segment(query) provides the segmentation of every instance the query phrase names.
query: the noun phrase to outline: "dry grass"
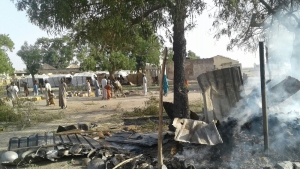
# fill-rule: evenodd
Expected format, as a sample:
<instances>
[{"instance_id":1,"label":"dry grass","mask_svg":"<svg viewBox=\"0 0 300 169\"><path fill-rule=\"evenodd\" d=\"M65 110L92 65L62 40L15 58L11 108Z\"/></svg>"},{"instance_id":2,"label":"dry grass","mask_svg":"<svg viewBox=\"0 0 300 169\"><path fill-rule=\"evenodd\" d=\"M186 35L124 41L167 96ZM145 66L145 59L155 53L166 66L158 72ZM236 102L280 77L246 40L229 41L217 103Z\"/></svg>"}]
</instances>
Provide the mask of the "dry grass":
<instances>
[{"instance_id":1,"label":"dry grass","mask_svg":"<svg viewBox=\"0 0 300 169\"><path fill-rule=\"evenodd\" d=\"M198 114L203 114L203 106L204 108L203 102L197 101L192 101L194 102L190 102L189 105L190 110Z\"/></svg>"},{"instance_id":2,"label":"dry grass","mask_svg":"<svg viewBox=\"0 0 300 169\"><path fill-rule=\"evenodd\" d=\"M143 132L149 132L158 131L158 124L153 122L154 121L148 120L147 123L144 124L140 126L138 126L138 131ZM163 126L163 130L168 130L168 125L164 124Z\"/></svg>"}]
</instances>

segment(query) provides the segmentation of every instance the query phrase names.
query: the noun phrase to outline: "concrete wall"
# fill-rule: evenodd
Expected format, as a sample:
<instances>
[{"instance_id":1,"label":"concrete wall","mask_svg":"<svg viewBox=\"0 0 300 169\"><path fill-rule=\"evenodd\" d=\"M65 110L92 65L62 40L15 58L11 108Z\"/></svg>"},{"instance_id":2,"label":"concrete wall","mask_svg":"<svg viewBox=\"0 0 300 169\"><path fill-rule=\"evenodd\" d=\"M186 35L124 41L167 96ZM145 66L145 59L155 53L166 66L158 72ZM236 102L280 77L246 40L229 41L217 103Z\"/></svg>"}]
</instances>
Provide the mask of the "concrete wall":
<instances>
[{"instance_id":1,"label":"concrete wall","mask_svg":"<svg viewBox=\"0 0 300 169\"><path fill-rule=\"evenodd\" d=\"M215 69L221 69L230 67L234 66L239 65L241 64L236 60L233 60L233 59L218 55L214 57L213 56L214 61L214 65Z\"/></svg>"}]
</instances>

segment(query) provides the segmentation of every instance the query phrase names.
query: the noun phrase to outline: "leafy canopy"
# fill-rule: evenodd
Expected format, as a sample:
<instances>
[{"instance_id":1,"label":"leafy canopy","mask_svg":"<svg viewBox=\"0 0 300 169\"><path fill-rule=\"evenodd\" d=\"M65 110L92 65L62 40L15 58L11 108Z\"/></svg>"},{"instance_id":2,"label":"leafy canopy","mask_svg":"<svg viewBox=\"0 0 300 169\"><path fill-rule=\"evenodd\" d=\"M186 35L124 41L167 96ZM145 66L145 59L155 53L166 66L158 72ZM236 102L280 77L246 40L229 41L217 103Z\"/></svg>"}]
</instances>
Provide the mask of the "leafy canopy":
<instances>
[{"instance_id":1,"label":"leafy canopy","mask_svg":"<svg viewBox=\"0 0 300 169\"><path fill-rule=\"evenodd\" d=\"M21 57L21 58L25 64L28 72L34 77L34 75L38 73L42 59L42 56L41 51L37 45L28 45L28 44L26 41L21 47L21 48L17 53L17 55Z\"/></svg>"},{"instance_id":2,"label":"leafy canopy","mask_svg":"<svg viewBox=\"0 0 300 169\"><path fill-rule=\"evenodd\" d=\"M5 73L12 74L14 73L14 69L7 53L7 51L12 51L14 47L14 43L13 42L9 37L9 36L4 34L0 34L0 62L1 64L0 69L0 73Z\"/></svg>"},{"instance_id":3,"label":"leafy canopy","mask_svg":"<svg viewBox=\"0 0 300 169\"><path fill-rule=\"evenodd\" d=\"M74 54L74 50L75 52L74 46L71 41L67 36L64 36L60 38L55 38L51 39L47 38L40 38L36 41L35 45L40 49L40 53L42 56L42 62L50 65L56 68L65 68L71 64L69 63L73 60Z\"/></svg>"}]
</instances>

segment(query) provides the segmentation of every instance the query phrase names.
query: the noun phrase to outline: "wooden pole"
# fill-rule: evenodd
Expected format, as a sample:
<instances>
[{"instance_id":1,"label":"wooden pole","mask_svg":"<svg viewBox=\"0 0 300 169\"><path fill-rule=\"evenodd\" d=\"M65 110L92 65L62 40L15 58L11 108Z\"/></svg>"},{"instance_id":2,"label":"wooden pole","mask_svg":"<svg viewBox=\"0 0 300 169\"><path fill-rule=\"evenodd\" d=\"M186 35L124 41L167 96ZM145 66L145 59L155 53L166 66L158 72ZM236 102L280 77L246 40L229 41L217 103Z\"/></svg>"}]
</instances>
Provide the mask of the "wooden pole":
<instances>
[{"instance_id":1,"label":"wooden pole","mask_svg":"<svg viewBox=\"0 0 300 169\"><path fill-rule=\"evenodd\" d=\"M161 169L163 165L162 147L162 139L163 121L163 87L164 78L165 68L167 54L168 52L166 46L164 50L164 56L161 71L161 79L159 83L160 84L159 101L159 120L158 137L158 169Z\"/></svg>"}]
</instances>

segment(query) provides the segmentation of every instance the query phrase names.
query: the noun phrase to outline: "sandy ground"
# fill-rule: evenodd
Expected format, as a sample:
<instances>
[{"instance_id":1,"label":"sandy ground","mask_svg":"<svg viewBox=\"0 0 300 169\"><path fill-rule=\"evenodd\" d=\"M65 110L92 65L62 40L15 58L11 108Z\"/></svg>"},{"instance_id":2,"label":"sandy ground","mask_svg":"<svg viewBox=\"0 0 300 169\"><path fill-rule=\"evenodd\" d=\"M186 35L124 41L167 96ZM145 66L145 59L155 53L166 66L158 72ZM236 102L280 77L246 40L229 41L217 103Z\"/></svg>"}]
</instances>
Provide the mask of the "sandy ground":
<instances>
[{"instance_id":1,"label":"sandy ground","mask_svg":"<svg viewBox=\"0 0 300 169\"><path fill-rule=\"evenodd\" d=\"M136 94L130 95L125 98L114 98L110 100L101 100L101 97L72 97L67 99L68 109L60 109L58 105L45 106L46 104L45 100L36 101L36 105L37 109L47 112L57 113L63 111L66 116L62 119L56 120L46 123L40 123L34 126L28 127L21 131L14 130L9 128L6 131L0 132L0 153L6 151L8 146L8 142L11 137L27 137L33 134L46 132L51 131L55 131L59 125L76 125L80 122L84 122L89 124L93 122L101 126L104 126L104 128L115 127L122 129L124 125L122 120L117 118L125 111L130 111L136 107L145 107L145 101L148 101L150 97L159 97L159 93L156 89L155 91L151 90L153 91L149 91L147 96L142 95L141 91ZM52 163L54 162L49 162L45 164L38 165L35 167L42 168L81 168L81 166L72 165L68 164L71 159L65 158L60 162ZM194 102L201 101L202 97L197 84L195 84L190 86L189 98L189 102ZM173 94L171 91L167 97L163 97L164 101L173 102ZM57 105L59 100L55 99Z\"/></svg>"}]
</instances>

